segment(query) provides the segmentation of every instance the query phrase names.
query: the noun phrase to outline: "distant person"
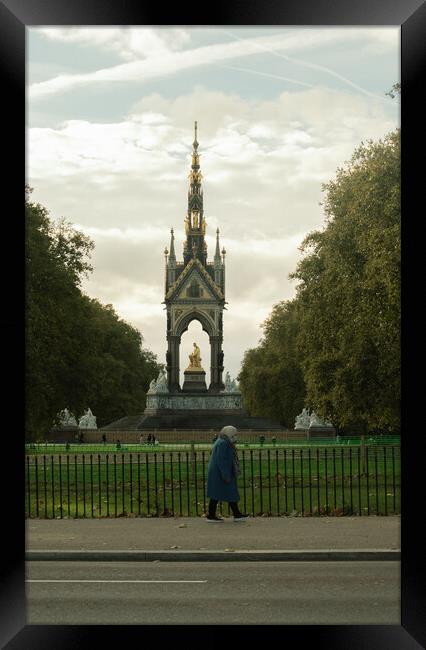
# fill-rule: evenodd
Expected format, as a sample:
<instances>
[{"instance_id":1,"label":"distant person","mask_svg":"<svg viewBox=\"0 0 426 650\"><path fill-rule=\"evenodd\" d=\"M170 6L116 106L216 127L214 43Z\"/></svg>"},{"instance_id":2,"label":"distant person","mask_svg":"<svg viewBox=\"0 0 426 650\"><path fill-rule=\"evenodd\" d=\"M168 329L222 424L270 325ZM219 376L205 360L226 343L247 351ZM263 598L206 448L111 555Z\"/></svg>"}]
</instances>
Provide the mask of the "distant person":
<instances>
[{"instance_id":1,"label":"distant person","mask_svg":"<svg viewBox=\"0 0 426 650\"><path fill-rule=\"evenodd\" d=\"M148 445L151 444L151 434L149 434L147 438L147 443Z\"/></svg>"},{"instance_id":2,"label":"distant person","mask_svg":"<svg viewBox=\"0 0 426 650\"><path fill-rule=\"evenodd\" d=\"M102 442L105 446L106 442L106 434L103 434L102 437Z\"/></svg>"},{"instance_id":3,"label":"distant person","mask_svg":"<svg viewBox=\"0 0 426 650\"><path fill-rule=\"evenodd\" d=\"M117 439L116 443L116 447L117 449L121 449L121 443L119 439Z\"/></svg>"},{"instance_id":4,"label":"distant person","mask_svg":"<svg viewBox=\"0 0 426 650\"><path fill-rule=\"evenodd\" d=\"M142 445L143 443L143 436L142 434L140 435L139 444Z\"/></svg>"},{"instance_id":5,"label":"distant person","mask_svg":"<svg viewBox=\"0 0 426 650\"><path fill-rule=\"evenodd\" d=\"M248 516L240 511L238 505L240 498L237 485L237 477L240 472L237 451L235 445L237 434L237 429L232 426L225 426L220 432L219 436L213 446L208 466L207 491L207 496L210 498L208 510L207 521L212 522L221 522L224 518L216 516L216 509L219 501L223 501L228 502L233 513L234 521L244 521Z\"/></svg>"},{"instance_id":6,"label":"distant person","mask_svg":"<svg viewBox=\"0 0 426 650\"><path fill-rule=\"evenodd\" d=\"M155 445L156 443L156 439L154 434L152 434L152 444Z\"/></svg>"}]
</instances>

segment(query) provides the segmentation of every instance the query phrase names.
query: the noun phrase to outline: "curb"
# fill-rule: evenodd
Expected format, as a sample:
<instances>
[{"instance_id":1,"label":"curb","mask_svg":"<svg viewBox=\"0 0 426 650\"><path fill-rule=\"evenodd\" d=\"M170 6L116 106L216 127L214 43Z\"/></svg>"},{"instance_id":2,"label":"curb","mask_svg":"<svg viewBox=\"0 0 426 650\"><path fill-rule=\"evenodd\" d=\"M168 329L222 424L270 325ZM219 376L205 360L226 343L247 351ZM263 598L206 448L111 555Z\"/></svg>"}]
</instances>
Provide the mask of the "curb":
<instances>
[{"instance_id":1,"label":"curb","mask_svg":"<svg viewBox=\"0 0 426 650\"><path fill-rule=\"evenodd\" d=\"M401 557L400 550L386 549L364 549L360 550L347 549L343 550L276 550L202 551L198 550L166 551L110 550L99 551L95 550L41 550L25 551L25 561L80 561L103 562L107 561L122 562L151 562L156 561L177 562L181 561L192 562L261 561L379 561L400 561Z\"/></svg>"}]
</instances>

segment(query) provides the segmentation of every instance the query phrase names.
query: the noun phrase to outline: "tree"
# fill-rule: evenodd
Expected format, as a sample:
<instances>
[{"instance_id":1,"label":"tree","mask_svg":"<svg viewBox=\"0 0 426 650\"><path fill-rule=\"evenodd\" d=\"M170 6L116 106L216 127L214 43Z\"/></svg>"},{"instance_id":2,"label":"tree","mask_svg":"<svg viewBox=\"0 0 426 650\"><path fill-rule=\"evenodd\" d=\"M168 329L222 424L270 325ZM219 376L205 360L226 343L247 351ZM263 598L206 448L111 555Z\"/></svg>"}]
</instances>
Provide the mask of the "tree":
<instances>
[{"instance_id":1,"label":"tree","mask_svg":"<svg viewBox=\"0 0 426 650\"><path fill-rule=\"evenodd\" d=\"M371 429L391 431L399 431L400 362L400 135L398 129L380 141L364 143L356 150L347 166L337 170L336 179L323 186L326 193L324 208L327 220L325 230L307 235L301 247L306 254L291 277L300 281L297 291L300 322L298 346L306 384L308 403L321 415L342 426L357 422Z\"/></svg>"},{"instance_id":2,"label":"tree","mask_svg":"<svg viewBox=\"0 0 426 650\"><path fill-rule=\"evenodd\" d=\"M386 92L385 94L389 96L393 99L394 98L398 95L399 97L401 94L401 84L399 83L394 83L390 91Z\"/></svg>"},{"instance_id":3,"label":"tree","mask_svg":"<svg viewBox=\"0 0 426 650\"><path fill-rule=\"evenodd\" d=\"M35 435L49 426L55 413L64 407L64 383L59 380L62 375L66 377L73 351L73 338L70 334L70 330L79 317L80 303L80 292L76 285L77 265L82 273L89 271L91 267L85 259L92 246L90 240L83 235L79 246L71 259L62 260L56 245L58 237L55 227L51 222L47 210L39 204L30 203L31 188L27 188L26 207L26 368L26 415L28 433ZM61 241L59 246L64 247L65 242Z\"/></svg>"},{"instance_id":4,"label":"tree","mask_svg":"<svg viewBox=\"0 0 426 650\"><path fill-rule=\"evenodd\" d=\"M271 314L262 325L264 335L258 347L247 351L244 357L241 371L238 377L245 405L253 416L261 416L276 419L285 426L293 428L296 415L302 410L305 396L305 389L302 370L299 360L296 346L298 329L297 305L295 301L283 301L274 306Z\"/></svg>"},{"instance_id":5,"label":"tree","mask_svg":"<svg viewBox=\"0 0 426 650\"><path fill-rule=\"evenodd\" d=\"M127 415L134 415L142 412L145 406L145 397L151 380L158 375L160 367L153 353L142 348L143 337L140 332L118 317L111 304L104 306L95 299L84 297L87 314L85 322L85 349L77 371L84 374L85 382L77 384L80 388L79 401L82 407L90 404L97 417L98 427Z\"/></svg>"},{"instance_id":6,"label":"tree","mask_svg":"<svg viewBox=\"0 0 426 650\"><path fill-rule=\"evenodd\" d=\"M94 243L62 218L58 224L51 223L47 209L30 201L31 188L27 188L26 207L26 425L28 437L40 437L50 428L57 413L67 406L78 416L89 406L96 415L99 427L122 416L143 411L149 381L158 374L160 367L152 353L142 347L142 334L117 316L111 305L105 306L83 294L80 288L82 277L92 270L89 259Z\"/></svg>"}]
</instances>

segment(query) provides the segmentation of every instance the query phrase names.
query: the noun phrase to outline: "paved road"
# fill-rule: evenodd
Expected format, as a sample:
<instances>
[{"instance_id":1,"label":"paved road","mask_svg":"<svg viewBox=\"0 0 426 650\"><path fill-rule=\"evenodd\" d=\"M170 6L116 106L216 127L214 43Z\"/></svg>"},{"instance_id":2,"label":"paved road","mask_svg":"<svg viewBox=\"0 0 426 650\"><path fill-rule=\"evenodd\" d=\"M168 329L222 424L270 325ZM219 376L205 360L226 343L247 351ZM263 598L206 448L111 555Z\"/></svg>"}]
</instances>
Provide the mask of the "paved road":
<instances>
[{"instance_id":1,"label":"paved road","mask_svg":"<svg viewBox=\"0 0 426 650\"><path fill-rule=\"evenodd\" d=\"M27 562L27 623L32 624L322 624L400 624L400 562L323 562L188 563L76 562Z\"/></svg>"}]
</instances>

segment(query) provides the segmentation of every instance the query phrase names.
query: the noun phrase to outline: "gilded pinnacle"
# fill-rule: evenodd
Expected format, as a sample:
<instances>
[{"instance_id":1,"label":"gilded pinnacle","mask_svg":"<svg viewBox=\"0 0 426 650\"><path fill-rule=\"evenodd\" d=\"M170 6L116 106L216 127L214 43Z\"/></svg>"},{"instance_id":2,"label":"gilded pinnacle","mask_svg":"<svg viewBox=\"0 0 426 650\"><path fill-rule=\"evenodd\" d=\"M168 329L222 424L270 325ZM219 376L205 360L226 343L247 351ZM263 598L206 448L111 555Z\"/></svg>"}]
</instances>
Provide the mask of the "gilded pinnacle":
<instances>
[{"instance_id":1,"label":"gilded pinnacle","mask_svg":"<svg viewBox=\"0 0 426 650\"><path fill-rule=\"evenodd\" d=\"M197 149L199 144L197 140L197 121L195 121L195 129L194 144L193 142L194 149Z\"/></svg>"}]
</instances>

